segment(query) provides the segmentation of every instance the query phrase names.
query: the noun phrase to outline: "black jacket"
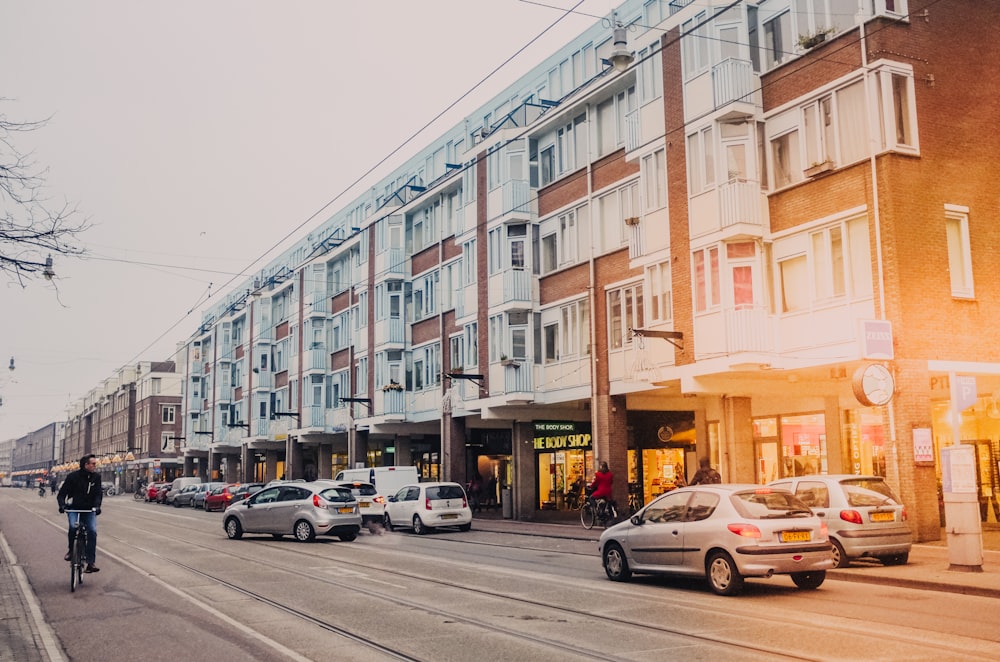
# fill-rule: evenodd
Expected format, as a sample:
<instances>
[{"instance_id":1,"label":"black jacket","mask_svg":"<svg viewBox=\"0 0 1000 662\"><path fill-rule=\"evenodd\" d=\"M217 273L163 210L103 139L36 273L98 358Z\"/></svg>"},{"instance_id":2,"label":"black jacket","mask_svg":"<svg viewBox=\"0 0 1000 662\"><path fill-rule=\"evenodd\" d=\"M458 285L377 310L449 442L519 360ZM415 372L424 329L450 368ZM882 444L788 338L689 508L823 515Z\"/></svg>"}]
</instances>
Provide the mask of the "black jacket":
<instances>
[{"instance_id":1,"label":"black jacket","mask_svg":"<svg viewBox=\"0 0 1000 662\"><path fill-rule=\"evenodd\" d=\"M77 510L88 510L92 508L101 508L103 493L100 474L82 469L73 472L66 478L57 495L57 502L61 509L67 508Z\"/></svg>"}]
</instances>

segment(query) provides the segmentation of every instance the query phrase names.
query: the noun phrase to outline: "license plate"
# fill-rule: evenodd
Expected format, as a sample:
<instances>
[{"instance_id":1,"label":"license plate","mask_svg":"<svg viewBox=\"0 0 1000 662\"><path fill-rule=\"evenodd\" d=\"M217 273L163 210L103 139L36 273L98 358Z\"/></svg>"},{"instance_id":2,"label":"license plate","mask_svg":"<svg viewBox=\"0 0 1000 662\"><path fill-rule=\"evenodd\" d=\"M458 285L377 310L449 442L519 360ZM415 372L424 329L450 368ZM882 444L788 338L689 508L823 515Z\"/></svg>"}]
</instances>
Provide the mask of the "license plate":
<instances>
[{"instance_id":1,"label":"license plate","mask_svg":"<svg viewBox=\"0 0 1000 662\"><path fill-rule=\"evenodd\" d=\"M807 531L783 531L780 538L782 542L807 542L811 541L811 532Z\"/></svg>"},{"instance_id":2,"label":"license plate","mask_svg":"<svg viewBox=\"0 0 1000 662\"><path fill-rule=\"evenodd\" d=\"M442 516L441 514L441 519L455 519L459 516L456 514L443 514Z\"/></svg>"},{"instance_id":3,"label":"license plate","mask_svg":"<svg viewBox=\"0 0 1000 662\"><path fill-rule=\"evenodd\" d=\"M892 512L874 512L870 514L870 520L873 522L890 522L895 521L895 514Z\"/></svg>"},{"instance_id":4,"label":"license plate","mask_svg":"<svg viewBox=\"0 0 1000 662\"><path fill-rule=\"evenodd\" d=\"M338 507L338 512L344 514L350 514L354 512L354 509L350 507L340 507L339 509Z\"/></svg>"},{"instance_id":5,"label":"license plate","mask_svg":"<svg viewBox=\"0 0 1000 662\"><path fill-rule=\"evenodd\" d=\"M359 507L362 508L367 508L371 505L369 503L365 502L359 502Z\"/></svg>"}]
</instances>

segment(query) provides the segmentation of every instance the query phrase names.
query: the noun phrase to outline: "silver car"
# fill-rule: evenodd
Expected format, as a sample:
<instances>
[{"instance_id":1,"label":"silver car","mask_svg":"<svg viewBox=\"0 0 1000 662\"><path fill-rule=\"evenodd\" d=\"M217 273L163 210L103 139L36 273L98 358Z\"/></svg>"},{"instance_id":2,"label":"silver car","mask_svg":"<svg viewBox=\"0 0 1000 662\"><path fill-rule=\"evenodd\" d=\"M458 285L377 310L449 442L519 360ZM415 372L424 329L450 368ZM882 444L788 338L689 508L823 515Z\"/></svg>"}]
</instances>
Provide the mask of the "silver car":
<instances>
[{"instance_id":1,"label":"silver car","mask_svg":"<svg viewBox=\"0 0 1000 662\"><path fill-rule=\"evenodd\" d=\"M232 504L226 509L223 521L224 529L229 539L239 539L246 533L270 534L277 539L290 534L303 543L313 541L317 535L333 535L344 541L354 541L358 535L362 522L357 502L349 489L318 483L285 483L265 488L245 500Z\"/></svg>"},{"instance_id":2,"label":"silver car","mask_svg":"<svg viewBox=\"0 0 1000 662\"><path fill-rule=\"evenodd\" d=\"M847 567L852 560L865 557L878 559L886 565L899 565L907 563L912 543L912 534L906 523L906 510L880 476L842 474L838 475L810 475L775 480L768 485L792 492L826 523L833 546L835 568Z\"/></svg>"},{"instance_id":3,"label":"silver car","mask_svg":"<svg viewBox=\"0 0 1000 662\"><path fill-rule=\"evenodd\" d=\"M390 532L395 528L411 528L418 535L427 533L429 529L441 527L457 527L463 532L471 529L472 515L464 489L460 484L448 482L430 482L407 485L400 488L395 495L389 497L385 505L384 525Z\"/></svg>"},{"instance_id":4,"label":"silver car","mask_svg":"<svg viewBox=\"0 0 1000 662\"><path fill-rule=\"evenodd\" d=\"M629 519L604 530L598 545L606 575L614 581L626 581L635 573L668 574L706 577L713 592L722 595L736 595L741 591L745 577L769 577L775 574L788 574L799 588L814 589L820 587L833 563L826 525L791 493L756 485L712 484L680 488L665 494L648 504Z\"/></svg>"}]
</instances>

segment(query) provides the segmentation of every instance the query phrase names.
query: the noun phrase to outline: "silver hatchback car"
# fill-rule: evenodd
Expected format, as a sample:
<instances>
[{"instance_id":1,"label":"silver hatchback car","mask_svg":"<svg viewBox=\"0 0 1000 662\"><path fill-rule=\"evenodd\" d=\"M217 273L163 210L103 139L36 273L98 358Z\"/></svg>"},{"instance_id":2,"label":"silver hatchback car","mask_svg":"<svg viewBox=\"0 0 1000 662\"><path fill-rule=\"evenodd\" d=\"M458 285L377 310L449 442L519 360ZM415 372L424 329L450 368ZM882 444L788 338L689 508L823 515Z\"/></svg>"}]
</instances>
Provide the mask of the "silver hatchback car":
<instances>
[{"instance_id":1,"label":"silver hatchback car","mask_svg":"<svg viewBox=\"0 0 1000 662\"><path fill-rule=\"evenodd\" d=\"M629 519L605 530L600 539L599 548L606 575L614 581L626 581L635 573L666 574L705 577L714 592L721 595L736 595L741 591L745 577L770 577L775 574L788 574L800 589L816 589L824 582L827 570L833 566L826 525L791 493L757 485L711 484L680 488L665 494L648 504Z\"/></svg>"},{"instance_id":2,"label":"silver hatchback car","mask_svg":"<svg viewBox=\"0 0 1000 662\"><path fill-rule=\"evenodd\" d=\"M848 566L852 560L865 557L878 559L885 565L906 565L912 542L912 534L906 523L906 509L895 496L883 478L875 476L841 474L837 475L808 475L771 481L770 486L792 492L826 523L834 550L834 567L841 568Z\"/></svg>"},{"instance_id":3,"label":"silver hatchback car","mask_svg":"<svg viewBox=\"0 0 1000 662\"><path fill-rule=\"evenodd\" d=\"M318 483L284 483L265 488L245 500L232 504L226 509L223 521L224 529L229 539L239 539L246 533L257 533L270 534L276 538L291 534L298 540L304 542L314 541L316 535L333 535L344 541L352 541L357 538L362 522L357 502L349 489Z\"/></svg>"}]
</instances>

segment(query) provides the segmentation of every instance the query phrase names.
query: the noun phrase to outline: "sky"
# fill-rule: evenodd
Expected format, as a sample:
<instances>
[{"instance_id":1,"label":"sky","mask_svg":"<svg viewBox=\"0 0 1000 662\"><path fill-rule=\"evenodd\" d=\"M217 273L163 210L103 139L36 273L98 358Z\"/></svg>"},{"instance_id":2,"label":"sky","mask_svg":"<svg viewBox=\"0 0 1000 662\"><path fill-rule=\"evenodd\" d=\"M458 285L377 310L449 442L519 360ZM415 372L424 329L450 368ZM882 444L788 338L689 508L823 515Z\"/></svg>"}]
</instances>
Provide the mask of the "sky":
<instances>
[{"instance_id":1,"label":"sky","mask_svg":"<svg viewBox=\"0 0 1000 662\"><path fill-rule=\"evenodd\" d=\"M20 284L0 279L0 440L16 438L67 417L67 408L127 364L165 360L198 328L201 310L221 300L242 277L257 269L459 121L611 11L616 3L608 0L384 0L380 2L224 0L175 0L166 4L125 0L4 0L0 15L0 113L9 121L47 121L43 128L16 136L16 146L47 170L45 194L56 208L67 202L92 226L77 238L88 253L85 259L54 255L56 278ZM355 187L351 185L484 79L479 87ZM532 45L487 80L489 74L539 35Z\"/></svg>"}]
</instances>

